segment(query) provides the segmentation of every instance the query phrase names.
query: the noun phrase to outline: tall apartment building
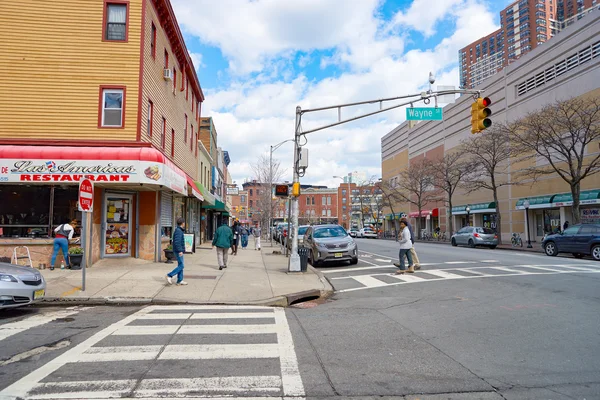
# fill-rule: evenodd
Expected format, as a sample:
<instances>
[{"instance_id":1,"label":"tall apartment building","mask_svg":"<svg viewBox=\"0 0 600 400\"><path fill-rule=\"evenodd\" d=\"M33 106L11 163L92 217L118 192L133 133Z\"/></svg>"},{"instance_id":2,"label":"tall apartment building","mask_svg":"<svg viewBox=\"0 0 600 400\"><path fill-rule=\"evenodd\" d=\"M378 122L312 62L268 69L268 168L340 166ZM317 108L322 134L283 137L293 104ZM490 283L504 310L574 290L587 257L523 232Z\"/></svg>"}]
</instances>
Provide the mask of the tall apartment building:
<instances>
[{"instance_id":1,"label":"tall apartment building","mask_svg":"<svg viewBox=\"0 0 600 400\"><path fill-rule=\"evenodd\" d=\"M600 8L600 1L596 0L517 0L500 12L500 28L492 33L473 42L459 51L460 77L460 86L466 88L473 88L481 84L484 80L497 73L512 62L548 40L565 28L595 8Z\"/></svg>"}]
</instances>

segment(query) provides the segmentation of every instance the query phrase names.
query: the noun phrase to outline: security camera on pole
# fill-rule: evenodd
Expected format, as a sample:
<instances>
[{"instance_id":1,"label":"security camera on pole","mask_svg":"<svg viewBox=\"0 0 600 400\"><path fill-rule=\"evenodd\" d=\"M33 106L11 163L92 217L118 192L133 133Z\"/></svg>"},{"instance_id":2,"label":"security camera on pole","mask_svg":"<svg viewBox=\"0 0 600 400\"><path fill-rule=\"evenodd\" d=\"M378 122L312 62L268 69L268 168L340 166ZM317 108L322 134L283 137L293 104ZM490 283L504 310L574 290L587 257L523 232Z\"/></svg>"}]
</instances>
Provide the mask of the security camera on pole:
<instances>
[{"instance_id":1,"label":"security camera on pole","mask_svg":"<svg viewBox=\"0 0 600 400\"><path fill-rule=\"evenodd\" d=\"M439 90L433 91L431 86L436 81L434 76L430 71L429 78L429 90L420 93L394 97L317 108L304 110L300 106L296 107L294 146L293 180L292 193L292 225L293 232L291 236L292 242L292 252L289 262L288 272L300 272L300 258L298 254L298 219L299 215L298 198L300 194L300 177L303 176L307 167L307 150L302 148L307 144L307 134L312 133L391 110L410 105L406 110L407 114L407 120L443 120L443 109L438 106L438 97L457 94L471 94L480 98L482 90L460 89ZM327 125L303 131L301 127L302 116L307 113L327 110L338 109L338 121ZM379 109L362 115L342 120L341 113L343 108L362 105L375 104L379 102ZM428 106L432 97L435 102L435 108L414 108L412 104L422 102ZM410 99L398 104L383 109L382 103L402 99ZM300 138L304 139L300 145Z\"/></svg>"}]
</instances>

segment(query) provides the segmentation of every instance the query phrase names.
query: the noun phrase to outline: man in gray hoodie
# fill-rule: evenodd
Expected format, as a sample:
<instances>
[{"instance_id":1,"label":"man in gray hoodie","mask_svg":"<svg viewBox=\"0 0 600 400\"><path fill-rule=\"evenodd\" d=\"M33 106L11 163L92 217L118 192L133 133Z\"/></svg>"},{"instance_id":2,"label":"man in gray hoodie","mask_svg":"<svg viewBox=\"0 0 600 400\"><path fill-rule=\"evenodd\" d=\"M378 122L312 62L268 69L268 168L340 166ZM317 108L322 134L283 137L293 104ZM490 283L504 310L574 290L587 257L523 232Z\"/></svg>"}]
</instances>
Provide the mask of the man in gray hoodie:
<instances>
[{"instance_id":1,"label":"man in gray hoodie","mask_svg":"<svg viewBox=\"0 0 600 400\"><path fill-rule=\"evenodd\" d=\"M413 228L408 219L403 217L400 221L404 221L406 224L410 232L411 236L411 240L413 245L410 251L411 251L412 258L414 265L414 269L417 270L421 269L420 262L416 252L414 248L414 244L415 238Z\"/></svg>"}]
</instances>

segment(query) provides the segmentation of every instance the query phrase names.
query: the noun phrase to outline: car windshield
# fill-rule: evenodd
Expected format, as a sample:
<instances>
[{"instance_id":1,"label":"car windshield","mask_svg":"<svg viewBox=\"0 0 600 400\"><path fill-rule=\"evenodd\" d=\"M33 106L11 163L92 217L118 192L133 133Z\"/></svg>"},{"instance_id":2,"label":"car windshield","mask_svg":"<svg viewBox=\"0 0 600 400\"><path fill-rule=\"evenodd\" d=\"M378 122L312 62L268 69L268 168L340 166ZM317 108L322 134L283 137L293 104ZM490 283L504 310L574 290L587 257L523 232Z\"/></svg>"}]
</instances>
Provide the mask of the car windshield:
<instances>
[{"instance_id":1,"label":"car windshield","mask_svg":"<svg viewBox=\"0 0 600 400\"><path fill-rule=\"evenodd\" d=\"M348 235L347 234L345 230L341 227L337 226L333 227L326 227L315 229L314 233L314 237L317 238L344 237Z\"/></svg>"},{"instance_id":2,"label":"car windshield","mask_svg":"<svg viewBox=\"0 0 600 400\"><path fill-rule=\"evenodd\" d=\"M300 235L304 235L306 231L309 228L307 227L299 227L298 230L298 234Z\"/></svg>"},{"instance_id":3,"label":"car windshield","mask_svg":"<svg viewBox=\"0 0 600 400\"><path fill-rule=\"evenodd\" d=\"M485 234L495 234L495 231L489 228L477 228L474 230L478 233Z\"/></svg>"}]
</instances>

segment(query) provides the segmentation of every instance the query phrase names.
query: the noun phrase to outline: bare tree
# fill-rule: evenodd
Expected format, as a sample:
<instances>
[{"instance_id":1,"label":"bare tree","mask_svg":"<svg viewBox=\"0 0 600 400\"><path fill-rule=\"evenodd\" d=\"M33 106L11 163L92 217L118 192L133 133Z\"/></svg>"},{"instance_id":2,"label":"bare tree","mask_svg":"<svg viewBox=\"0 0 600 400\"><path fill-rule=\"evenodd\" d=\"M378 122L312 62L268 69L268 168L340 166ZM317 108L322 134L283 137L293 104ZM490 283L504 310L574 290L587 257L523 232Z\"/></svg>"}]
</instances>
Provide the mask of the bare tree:
<instances>
[{"instance_id":1,"label":"bare tree","mask_svg":"<svg viewBox=\"0 0 600 400\"><path fill-rule=\"evenodd\" d=\"M394 189L395 194L401 201L413 204L418 208L417 227L417 233L419 240L421 237L421 216L423 207L432 202L439 200L439 194L434 185L434 170L432 161L426 158L423 158L418 160L410 162L408 168L401 172L398 184Z\"/></svg>"},{"instance_id":2,"label":"bare tree","mask_svg":"<svg viewBox=\"0 0 600 400\"><path fill-rule=\"evenodd\" d=\"M251 165L254 179L257 181L258 185L255 189L260 191L256 207L254 212L259 213L262 227L269 226L273 218L273 209L276 204L277 200L273 199L272 190L270 186L270 182L276 183L282 179L283 175L283 169L282 169L279 161L273 159L272 166L268 156L262 154L255 163Z\"/></svg>"},{"instance_id":3,"label":"bare tree","mask_svg":"<svg viewBox=\"0 0 600 400\"><path fill-rule=\"evenodd\" d=\"M501 244L501 217L498 199L498 189L504 186L517 184L509 179L509 160L511 156L511 149L506 126L499 124L487 130L485 134L479 134L462 143L461 149L467 157L467 173L464 177L462 186L470 193L483 189L490 190L493 194L493 198L496 205L496 210L495 214L496 222L496 230Z\"/></svg>"},{"instance_id":4,"label":"bare tree","mask_svg":"<svg viewBox=\"0 0 600 400\"><path fill-rule=\"evenodd\" d=\"M456 151L451 153L446 153L443 158L433 162L434 181L434 185L445 193L446 197L445 202L447 206L448 215L447 229L450 237L454 230L452 214L453 201L452 201L454 193L461 183L468 171L464 153L460 151Z\"/></svg>"},{"instance_id":5,"label":"bare tree","mask_svg":"<svg viewBox=\"0 0 600 400\"><path fill-rule=\"evenodd\" d=\"M394 210L394 206L403 200L400 197L396 192L392 183L388 182L382 180L378 185L382 192L382 202L383 206L389 207L392 215L392 220L394 224L394 230L393 232L394 236L397 236L398 227L397 224L396 214Z\"/></svg>"},{"instance_id":6,"label":"bare tree","mask_svg":"<svg viewBox=\"0 0 600 400\"><path fill-rule=\"evenodd\" d=\"M574 98L564 101L559 101L545 107L538 111L530 113L525 117L509 126L509 130L515 149L521 160L531 159L532 154L537 158L529 162L530 166L526 167L521 171L521 175L535 180L540 177L556 173L569 185L573 201L572 210L572 220L575 224L580 222L580 205L581 181L600 172L600 154L587 155L589 144L600 141L600 98ZM542 159L539 164L536 159Z\"/></svg>"}]
</instances>

